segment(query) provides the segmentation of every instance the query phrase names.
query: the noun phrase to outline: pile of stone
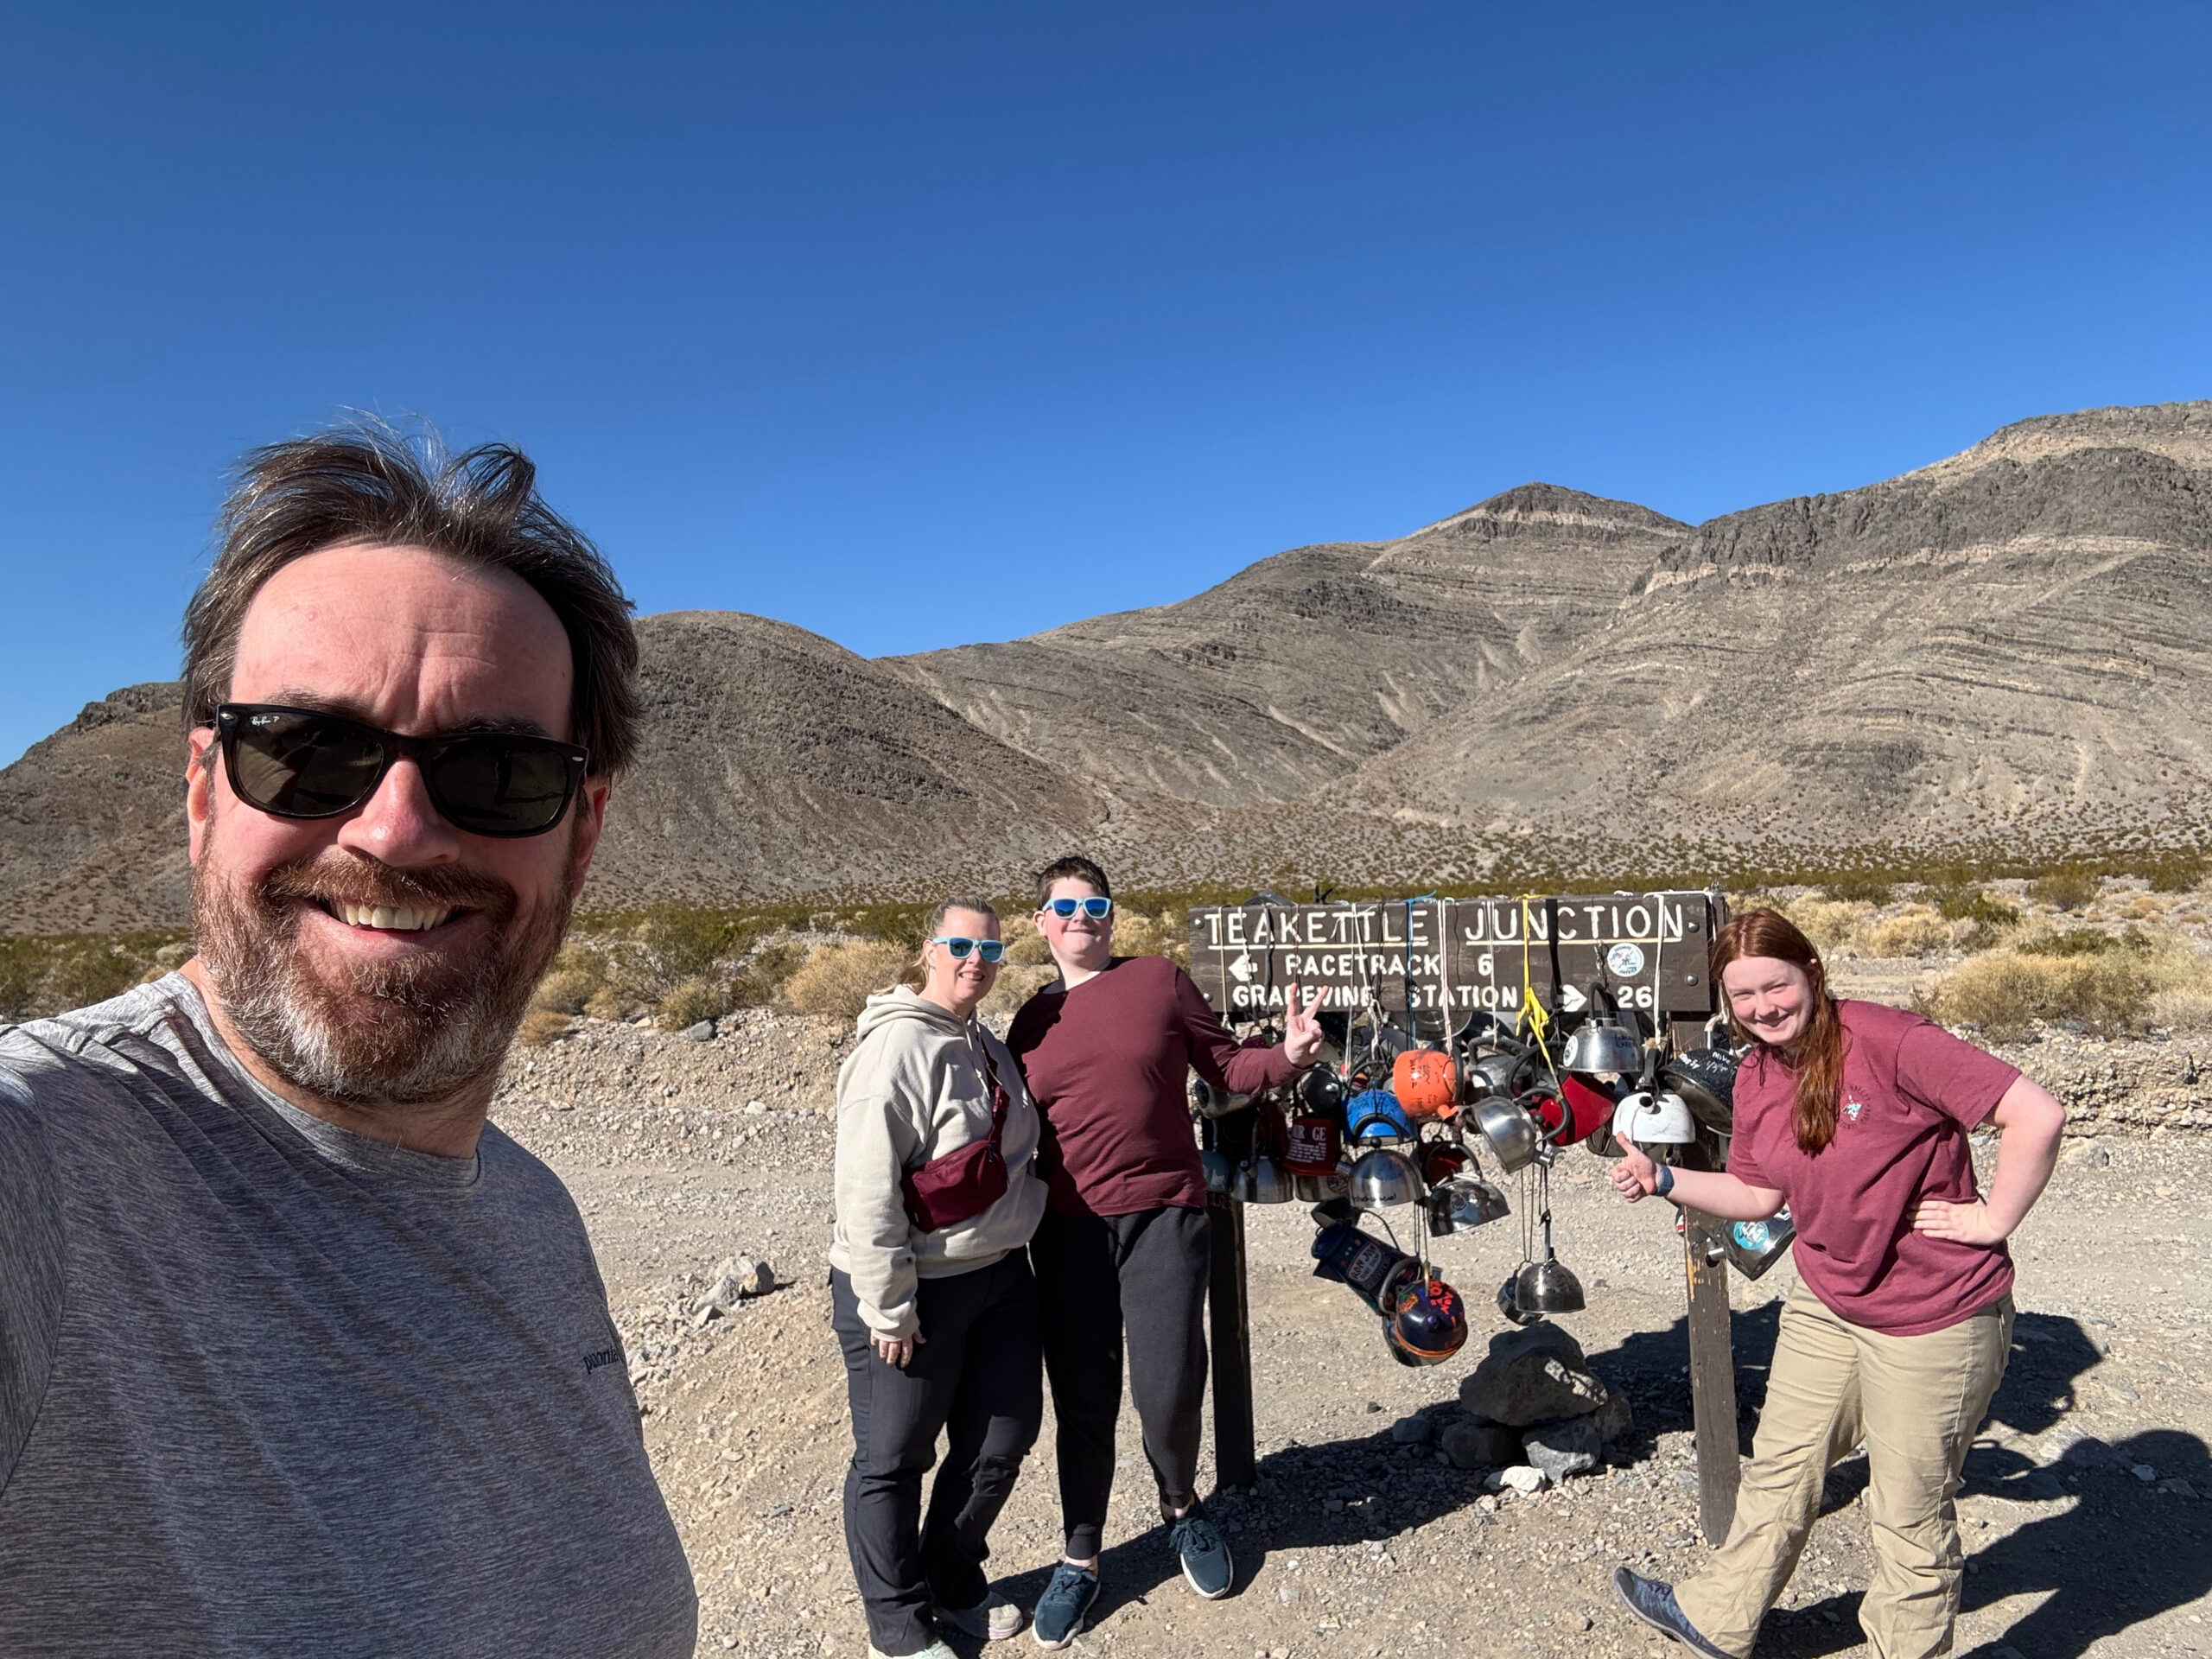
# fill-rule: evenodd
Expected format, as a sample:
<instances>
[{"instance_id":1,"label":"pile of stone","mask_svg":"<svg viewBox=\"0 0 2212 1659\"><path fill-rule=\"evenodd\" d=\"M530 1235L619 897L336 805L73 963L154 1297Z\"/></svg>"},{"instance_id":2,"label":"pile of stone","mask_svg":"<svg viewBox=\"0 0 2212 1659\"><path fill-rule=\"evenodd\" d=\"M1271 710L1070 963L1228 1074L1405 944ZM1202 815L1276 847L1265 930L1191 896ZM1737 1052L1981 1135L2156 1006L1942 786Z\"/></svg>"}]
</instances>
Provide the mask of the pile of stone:
<instances>
[{"instance_id":1,"label":"pile of stone","mask_svg":"<svg viewBox=\"0 0 2212 1659\"><path fill-rule=\"evenodd\" d=\"M777 1287L773 1269L767 1262L741 1255L723 1258L710 1273L708 1290L694 1302L690 1313L693 1328L702 1328L712 1320L732 1313L742 1300L767 1294Z\"/></svg>"},{"instance_id":2,"label":"pile of stone","mask_svg":"<svg viewBox=\"0 0 2212 1659\"><path fill-rule=\"evenodd\" d=\"M1461 1416L1443 1427L1436 1443L1456 1467L1495 1470L1491 1485L1531 1492L1599 1467L1606 1447L1629 1435L1634 1425L1626 1397L1589 1371L1584 1352L1571 1333L1547 1322L1494 1336L1486 1356L1460 1384Z\"/></svg>"}]
</instances>

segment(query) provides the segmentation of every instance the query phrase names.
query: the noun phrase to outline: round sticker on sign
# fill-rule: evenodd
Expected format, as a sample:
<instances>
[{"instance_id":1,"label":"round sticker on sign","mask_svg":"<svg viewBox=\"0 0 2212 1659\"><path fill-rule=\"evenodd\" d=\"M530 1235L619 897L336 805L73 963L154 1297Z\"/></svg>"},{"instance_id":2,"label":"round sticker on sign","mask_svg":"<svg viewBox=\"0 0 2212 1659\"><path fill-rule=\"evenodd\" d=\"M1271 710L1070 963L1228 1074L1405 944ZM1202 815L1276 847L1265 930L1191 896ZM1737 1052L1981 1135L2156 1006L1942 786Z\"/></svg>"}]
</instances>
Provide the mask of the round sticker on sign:
<instances>
[{"instance_id":1,"label":"round sticker on sign","mask_svg":"<svg viewBox=\"0 0 2212 1659\"><path fill-rule=\"evenodd\" d=\"M1620 942L1612 945L1607 953L1606 959L1607 967L1613 975L1624 978L1631 978L1642 973L1645 965L1645 954L1641 945L1630 942Z\"/></svg>"}]
</instances>

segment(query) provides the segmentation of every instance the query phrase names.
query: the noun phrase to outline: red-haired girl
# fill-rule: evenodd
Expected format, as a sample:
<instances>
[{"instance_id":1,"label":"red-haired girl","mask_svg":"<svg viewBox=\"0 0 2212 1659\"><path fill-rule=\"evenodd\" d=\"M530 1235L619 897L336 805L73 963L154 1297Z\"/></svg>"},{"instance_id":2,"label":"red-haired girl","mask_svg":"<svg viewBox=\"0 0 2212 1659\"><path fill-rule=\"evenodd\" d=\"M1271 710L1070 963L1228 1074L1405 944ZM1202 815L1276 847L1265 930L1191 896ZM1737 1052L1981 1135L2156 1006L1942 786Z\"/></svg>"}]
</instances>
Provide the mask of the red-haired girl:
<instances>
[{"instance_id":1,"label":"red-haired girl","mask_svg":"<svg viewBox=\"0 0 2212 1659\"><path fill-rule=\"evenodd\" d=\"M2012 1341L2013 1268L2005 1243L2042 1193L2054 1165L2065 1113L2052 1096L2011 1066L1909 1011L1830 996L1818 952L1778 912L1759 908L1731 919L1714 939L1711 965L1738 1040L1751 1046L1734 1084L1734 1134L1725 1174L1668 1168L1631 1147L1612 1170L1613 1185L1631 1204L1652 1194L1729 1221L1765 1220L1789 1205L1799 1281L1783 1308L1763 1410L1727 1539L1702 1572L1675 1587L1618 1568L1615 1586L1636 1616L1703 1654L1745 1659L1764 1616L1788 1580L1817 1512L1827 1469L1864 1440L1875 1566L1859 1617L1875 1659L1916 1659L1948 1651L1964 1568L1954 1502L1964 1457L2003 1373ZM1978 1192L1967 1134L1986 1122L2001 1132L1990 1191Z\"/></svg>"}]
</instances>

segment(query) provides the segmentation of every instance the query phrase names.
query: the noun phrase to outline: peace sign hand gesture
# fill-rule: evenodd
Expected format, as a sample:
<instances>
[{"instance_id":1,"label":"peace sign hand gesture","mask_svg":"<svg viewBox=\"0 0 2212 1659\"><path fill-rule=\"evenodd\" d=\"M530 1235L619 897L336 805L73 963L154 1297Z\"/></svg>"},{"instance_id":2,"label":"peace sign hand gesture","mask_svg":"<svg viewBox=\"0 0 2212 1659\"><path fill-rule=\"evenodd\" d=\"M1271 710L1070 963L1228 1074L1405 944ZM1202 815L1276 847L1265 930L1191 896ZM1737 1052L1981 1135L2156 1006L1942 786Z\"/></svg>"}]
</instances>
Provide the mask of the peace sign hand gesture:
<instances>
[{"instance_id":1,"label":"peace sign hand gesture","mask_svg":"<svg viewBox=\"0 0 2212 1659\"><path fill-rule=\"evenodd\" d=\"M1304 1068L1311 1065L1319 1056L1325 1038L1316 1014L1328 994L1325 987L1315 989L1310 1001L1300 1007L1299 986L1294 982L1288 986L1286 1001L1286 1034L1283 1046L1287 1057L1294 1065Z\"/></svg>"}]
</instances>

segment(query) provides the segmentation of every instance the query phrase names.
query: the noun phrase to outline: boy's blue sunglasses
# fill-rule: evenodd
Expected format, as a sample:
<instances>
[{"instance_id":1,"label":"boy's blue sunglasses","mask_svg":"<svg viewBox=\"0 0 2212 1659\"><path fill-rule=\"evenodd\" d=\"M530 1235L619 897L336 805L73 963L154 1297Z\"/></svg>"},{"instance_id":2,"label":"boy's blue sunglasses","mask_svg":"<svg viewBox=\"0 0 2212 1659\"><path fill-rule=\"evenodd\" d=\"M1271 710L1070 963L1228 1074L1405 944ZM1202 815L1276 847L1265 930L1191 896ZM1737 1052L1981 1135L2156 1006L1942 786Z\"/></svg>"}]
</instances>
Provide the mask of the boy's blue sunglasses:
<instances>
[{"instance_id":1,"label":"boy's blue sunglasses","mask_svg":"<svg viewBox=\"0 0 2212 1659\"><path fill-rule=\"evenodd\" d=\"M1110 912L1113 902L1109 897L1091 896L1081 899L1069 898L1058 898L1048 900L1039 907L1063 919L1072 918L1079 909L1091 919L1102 919Z\"/></svg>"},{"instance_id":2,"label":"boy's blue sunglasses","mask_svg":"<svg viewBox=\"0 0 2212 1659\"><path fill-rule=\"evenodd\" d=\"M962 937L940 937L931 938L929 943L944 946L954 961L965 961L971 953L979 955L984 963L995 964L1001 961L1006 946L1001 940L980 940Z\"/></svg>"}]
</instances>

